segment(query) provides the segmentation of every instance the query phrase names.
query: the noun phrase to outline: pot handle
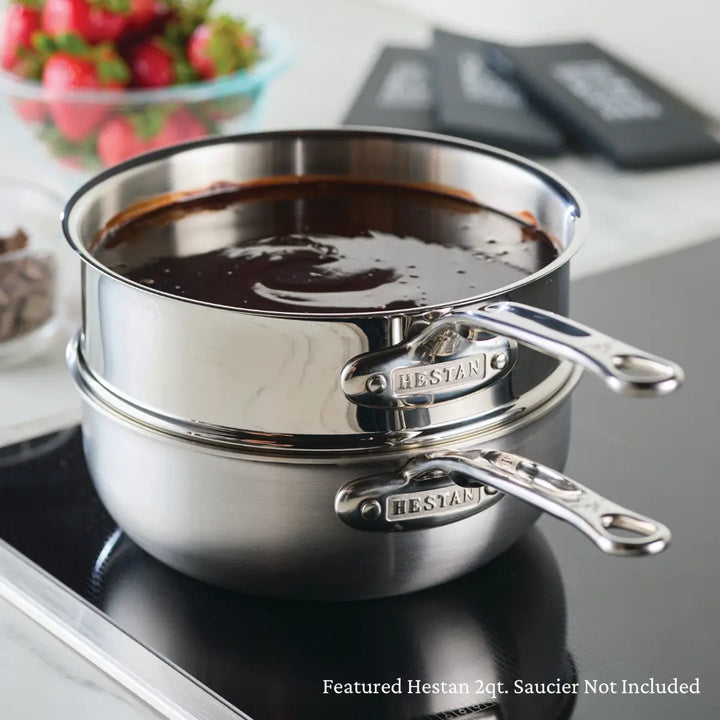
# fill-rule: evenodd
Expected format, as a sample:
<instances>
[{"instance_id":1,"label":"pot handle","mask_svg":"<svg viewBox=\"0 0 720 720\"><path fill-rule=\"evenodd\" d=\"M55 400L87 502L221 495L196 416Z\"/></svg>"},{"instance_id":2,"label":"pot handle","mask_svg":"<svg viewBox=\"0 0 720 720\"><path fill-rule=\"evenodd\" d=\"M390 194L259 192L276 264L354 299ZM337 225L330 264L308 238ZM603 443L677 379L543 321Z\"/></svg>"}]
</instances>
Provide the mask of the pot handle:
<instances>
[{"instance_id":1,"label":"pot handle","mask_svg":"<svg viewBox=\"0 0 720 720\"><path fill-rule=\"evenodd\" d=\"M614 555L635 556L656 554L664 550L670 543L671 533L663 524L620 506L578 483L560 472L520 456L495 450L476 450L469 452L440 452L417 457L403 467L401 473L406 480L411 481L429 473L443 472L461 487L489 486L525 501L571 524L592 540L603 552Z\"/></svg>"},{"instance_id":2,"label":"pot handle","mask_svg":"<svg viewBox=\"0 0 720 720\"><path fill-rule=\"evenodd\" d=\"M503 302L486 306L468 315L472 322L491 332L513 339L542 353L573 362L601 377L612 391L629 396L659 396L667 394L678 388L684 377L682 369L676 364L603 334L560 315L518 303Z\"/></svg>"},{"instance_id":3,"label":"pot handle","mask_svg":"<svg viewBox=\"0 0 720 720\"><path fill-rule=\"evenodd\" d=\"M436 320L410 340L383 350L358 356L346 363L341 375L341 385L347 397L357 404L372 407L398 407L416 404L426 405L463 396L492 384L510 371L515 361L515 341L556 358L571 361L601 377L612 391L629 396L660 396L674 391L682 382L684 374L678 365L603 334L560 315L519 303L501 302L470 311L450 313Z\"/></svg>"}]
</instances>

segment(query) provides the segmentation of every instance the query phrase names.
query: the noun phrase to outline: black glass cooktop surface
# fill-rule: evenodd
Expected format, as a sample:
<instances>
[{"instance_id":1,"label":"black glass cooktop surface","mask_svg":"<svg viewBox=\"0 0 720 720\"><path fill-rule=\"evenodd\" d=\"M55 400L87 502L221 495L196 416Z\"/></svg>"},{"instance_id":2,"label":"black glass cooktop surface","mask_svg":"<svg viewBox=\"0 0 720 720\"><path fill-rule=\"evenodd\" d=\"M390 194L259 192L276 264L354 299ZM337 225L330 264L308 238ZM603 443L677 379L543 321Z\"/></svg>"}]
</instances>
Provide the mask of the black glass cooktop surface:
<instances>
[{"instance_id":1,"label":"black glass cooktop surface","mask_svg":"<svg viewBox=\"0 0 720 720\"><path fill-rule=\"evenodd\" d=\"M594 378L584 378L574 395L571 447L566 473L608 497L666 523L673 531L673 545L660 556L638 559L606 557L574 530L548 518L495 562L453 583L404 597L350 604L300 603L238 596L186 578L155 562L118 531L96 497L84 464L78 428L0 450L0 537L112 619L119 627L257 720L308 718L496 718L506 720L640 720L709 720L720 717L720 529L718 524L720 447L717 314L720 302L716 268L720 265L720 241L585 280L573 286L573 317L680 363L687 373L686 385L674 395L656 400L629 400L610 395ZM371 682L388 683L387 692L363 693Z\"/></svg>"}]
</instances>

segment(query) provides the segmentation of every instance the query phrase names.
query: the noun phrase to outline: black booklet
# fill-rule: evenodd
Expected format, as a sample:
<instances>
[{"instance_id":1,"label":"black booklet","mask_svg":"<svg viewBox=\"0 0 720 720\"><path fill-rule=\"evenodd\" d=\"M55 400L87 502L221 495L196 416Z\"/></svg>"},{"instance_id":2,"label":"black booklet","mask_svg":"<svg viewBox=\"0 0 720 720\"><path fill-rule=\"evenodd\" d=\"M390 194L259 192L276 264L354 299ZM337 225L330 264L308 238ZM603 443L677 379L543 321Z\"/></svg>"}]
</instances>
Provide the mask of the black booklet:
<instances>
[{"instance_id":1,"label":"black booklet","mask_svg":"<svg viewBox=\"0 0 720 720\"><path fill-rule=\"evenodd\" d=\"M704 120L696 110L626 63L589 41L573 43L516 47L496 45L488 57L494 68L519 84L534 104L541 108L569 133L588 147L601 153L621 167L644 168L667 166L720 158L720 143L709 133Z\"/></svg>"},{"instance_id":2,"label":"black booklet","mask_svg":"<svg viewBox=\"0 0 720 720\"><path fill-rule=\"evenodd\" d=\"M431 60L430 53L423 49L389 46L383 49L344 120L344 124L397 128L426 131L434 131L432 108L434 101L430 64Z\"/></svg>"},{"instance_id":3,"label":"black booklet","mask_svg":"<svg viewBox=\"0 0 720 720\"><path fill-rule=\"evenodd\" d=\"M493 46L490 42L475 38L462 36L436 29L433 38L434 84L436 93L435 120L438 131L480 141L520 153L547 155L559 155L566 146L562 132L546 118L530 106L523 92L512 82L503 78L488 65L486 56Z\"/></svg>"}]
</instances>

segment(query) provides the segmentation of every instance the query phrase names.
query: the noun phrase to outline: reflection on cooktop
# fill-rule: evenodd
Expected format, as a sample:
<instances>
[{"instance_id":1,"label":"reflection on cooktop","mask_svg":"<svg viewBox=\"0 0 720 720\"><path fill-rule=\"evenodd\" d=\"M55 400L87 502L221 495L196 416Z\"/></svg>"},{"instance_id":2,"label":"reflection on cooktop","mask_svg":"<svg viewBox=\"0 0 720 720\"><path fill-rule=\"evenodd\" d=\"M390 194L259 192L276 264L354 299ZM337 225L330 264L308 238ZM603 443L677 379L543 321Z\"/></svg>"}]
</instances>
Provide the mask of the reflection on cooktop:
<instances>
[{"instance_id":1,"label":"reflection on cooktop","mask_svg":"<svg viewBox=\"0 0 720 720\"><path fill-rule=\"evenodd\" d=\"M95 496L83 461L79 433L75 431L6 449L0 457L0 535L11 544L109 616L122 629L187 672L257 720L282 717L288 720L322 717L391 719L458 716L510 720L555 720L567 715L575 699L571 693L515 694L514 683L572 683L575 674L566 646L566 611L561 575L550 547L538 531L533 531L498 560L474 573L446 585L402 597L356 603L303 603L242 596L189 579L155 561L117 530ZM366 694L367 683L388 683L388 693Z\"/></svg>"},{"instance_id":2,"label":"reflection on cooktop","mask_svg":"<svg viewBox=\"0 0 720 720\"><path fill-rule=\"evenodd\" d=\"M96 572L97 603L117 624L179 665L255 718L418 718L452 710L472 708L486 711L481 717L530 720L556 719L572 697L560 694L533 698L512 692L515 679L537 684L573 678L566 648L566 619L562 581L550 548L538 532L534 532L492 565L452 583L403 597L356 603L304 603L238 596L191 580L161 565L123 537ZM364 694L379 690L385 682L387 694ZM429 683L429 695L422 690Z\"/></svg>"}]
</instances>

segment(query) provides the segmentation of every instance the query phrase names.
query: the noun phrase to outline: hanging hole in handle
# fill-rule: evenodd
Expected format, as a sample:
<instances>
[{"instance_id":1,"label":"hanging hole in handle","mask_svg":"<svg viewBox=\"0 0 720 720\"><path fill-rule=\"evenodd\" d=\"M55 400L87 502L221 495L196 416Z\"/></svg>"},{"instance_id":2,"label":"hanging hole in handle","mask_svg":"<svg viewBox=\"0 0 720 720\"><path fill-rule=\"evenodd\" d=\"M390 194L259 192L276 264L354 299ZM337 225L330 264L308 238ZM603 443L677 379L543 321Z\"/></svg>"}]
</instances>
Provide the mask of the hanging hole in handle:
<instances>
[{"instance_id":1,"label":"hanging hole in handle","mask_svg":"<svg viewBox=\"0 0 720 720\"><path fill-rule=\"evenodd\" d=\"M660 382L672 379L676 376L673 369L664 363L654 359L637 355L625 355L619 354L613 356L612 361L614 367L618 370L624 373L631 379L640 382Z\"/></svg>"},{"instance_id":2,"label":"hanging hole in handle","mask_svg":"<svg viewBox=\"0 0 720 720\"><path fill-rule=\"evenodd\" d=\"M608 530L612 530L614 536L626 542L634 540L643 541L657 533L659 529L657 525L650 521L629 515L617 513L610 513L602 515L601 520L603 527Z\"/></svg>"}]
</instances>

